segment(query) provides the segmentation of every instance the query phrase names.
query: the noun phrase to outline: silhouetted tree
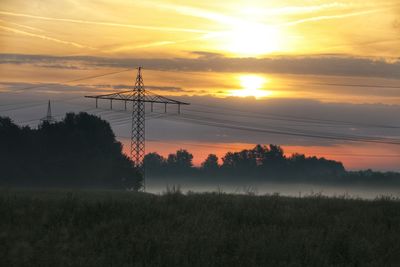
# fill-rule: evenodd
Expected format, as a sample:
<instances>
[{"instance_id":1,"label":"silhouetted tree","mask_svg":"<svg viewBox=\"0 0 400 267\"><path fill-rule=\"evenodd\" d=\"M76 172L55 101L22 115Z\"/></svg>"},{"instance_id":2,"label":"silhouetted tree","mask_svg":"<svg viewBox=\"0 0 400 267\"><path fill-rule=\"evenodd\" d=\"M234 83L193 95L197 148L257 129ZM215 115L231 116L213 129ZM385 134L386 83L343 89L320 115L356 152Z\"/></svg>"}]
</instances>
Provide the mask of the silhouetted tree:
<instances>
[{"instance_id":1,"label":"silhouetted tree","mask_svg":"<svg viewBox=\"0 0 400 267\"><path fill-rule=\"evenodd\" d=\"M136 189L141 186L141 178L128 157L122 153L122 144L116 140L109 123L88 113L68 113L62 121L54 123L43 123L36 129L31 129L27 127L21 128L15 125L8 119L1 118L0 129L0 142L2 146L0 150L0 159L8 158L2 162L2 171L7 174L5 179L0 179L0 183L14 185L19 184L41 186L88 186L121 188L125 186ZM6 161L15 163L3 165Z\"/></svg>"},{"instance_id":2,"label":"silhouetted tree","mask_svg":"<svg viewBox=\"0 0 400 267\"><path fill-rule=\"evenodd\" d=\"M154 153L149 153L145 155L144 160L144 165L149 175L155 174L155 175L163 173L166 167L167 161L165 158L157 153L153 152Z\"/></svg>"},{"instance_id":3,"label":"silhouetted tree","mask_svg":"<svg viewBox=\"0 0 400 267\"><path fill-rule=\"evenodd\" d=\"M166 167L168 172L172 174L192 174L193 169L193 165L192 161L193 159L193 155L186 150L182 149L180 149L174 154L170 154L168 155Z\"/></svg>"},{"instance_id":4,"label":"silhouetted tree","mask_svg":"<svg viewBox=\"0 0 400 267\"><path fill-rule=\"evenodd\" d=\"M218 161L218 157L214 154L209 154L207 158L205 160L201 165L202 170L206 171L207 172L216 172L219 168L220 167Z\"/></svg>"},{"instance_id":5,"label":"silhouetted tree","mask_svg":"<svg viewBox=\"0 0 400 267\"><path fill-rule=\"evenodd\" d=\"M257 161L252 150L243 150L239 152L228 152L222 159L223 163L221 167L227 174L234 175L246 175L251 176L256 169L257 165Z\"/></svg>"},{"instance_id":6,"label":"silhouetted tree","mask_svg":"<svg viewBox=\"0 0 400 267\"><path fill-rule=\"evenodd\" d=\"M286 158L285 158L283 149L279 146L271 144L270 143L269 148L268 147L265 151L264 156L263 155L261 166L262 164L262 169L270 174L275 175L284 171L287 166L286 162Z\"/></svg>"},{"instance_id":7,"label":"silhouetted tree","mask_svg":"<svg viewBox=\"0 0 400 267\"><path fill-rule=\"evenodd\" d=\"M288 169L290 172L290 176L305 181L312 180L312 181L324 179L327 180L338 177L346 173L344 167L342 163L330 160L323 158L311 157L307 157L302 154L293 154L288 160Z\"/></svg>"},{"instance_id":8,"label":"silhouetted tree","mask_svg":"<svg viewBox=\"0 0 400 267\"><path fill-rule=\"evenodd\" d=\"M177 151L176 154L170 154L167 161L171 166L175 166L179 168L186 169L188 169L192 167L193 165L192 161L193 159L193 155L188 152L187 150L181 149Z\"/></svg>"}]
</instances>

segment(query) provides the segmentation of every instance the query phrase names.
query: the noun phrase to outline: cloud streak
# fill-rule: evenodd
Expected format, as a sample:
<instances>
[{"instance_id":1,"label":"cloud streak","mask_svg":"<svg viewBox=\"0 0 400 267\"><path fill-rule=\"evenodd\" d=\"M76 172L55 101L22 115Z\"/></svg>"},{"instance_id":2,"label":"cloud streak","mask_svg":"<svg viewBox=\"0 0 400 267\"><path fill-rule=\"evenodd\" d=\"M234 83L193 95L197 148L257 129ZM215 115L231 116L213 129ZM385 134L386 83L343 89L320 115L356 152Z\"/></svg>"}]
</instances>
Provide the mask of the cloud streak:
<instances>
[{"instance_id":1,"label":"cloud streak","mask_svg":"<svg viewBox=\"0 0 400 267\"><path fill-rule=\"evenodd\" d=\"M319 75L342 76L379 77L383 78L400 79L400 60L394 60L390 62L380 59L359 58L334 55L303 57L284 57L262 58L231 58L225 57L215 54L204 53L197 51L198 58L123 58L80 56L59 56L19 54L0 54L0 64L31 64L36 65L51 64L57 67L57 63L68 64L68 66L87 67L97 67L134 68L140 65L147 69L168 71L231 72L276 73L285 74Z\"/></svg>"},{"instance_id":2,"label":"cloud streak","mask_svg":"<svg viewBox=\"0 0 400 267\"><path fill-rule=\"evenodd\" d=\"M185 92L185 90L180 87L170 86L160 86L146 85L145 88L149 90L165 91L170 92ZM96 84L94 85L89 85L98 88L103 88L121 90L125 90L134 89L134 86L125 84L118 84L112 85L114 84ZM82 86L86 86L88 85L84 85Z\"/></svg>"},{"instance_id":3,"label":"cloud streak","mask_svg":"<svg viewBox=\"0 0 400 267\"><path fill-rule=\"evenodd\" d=\"M107 90L108 91L128 90L134 88L134 86L126 84L83 84L71 85L60 83L38 83L16 82L0 82L0 88L6 92L11 92L20 91L26 88L35 88L29 91L33 92L64 93L72 92L87 93L94 93ZM146 85L145 88L149 90L161 91L172 92L185 92L185 90L180 87L170 86L166 86Z\"/></svg>"},{"instance_id":4,"label":"cloud streak","mask_svg":"<svg viewBox=\"0 0 400 267\"><path fill-rule=\"evenodd\" d=\"M34 27L29 26L16 23L8 21L2 20L0 18L0 22L7 23L5 24L10 24L15 26L27 29L33 31L41 32L45 32L44 30Z\"/></svg>"},{"instance_id":5,"label":"cloud streak","mask_svg":"<svg viewBox=\"0 0 400 267\"><path fill-rule=\"evenodd\" d=\"M292 26L310 22L316 22L324 20L326 20L341 19L346 18L371 14L385 11L386 9L372 9L374 10L370 10L355 12L350 13L335 15L327 15L312 17L297 20L285 23L279 26Z\"/></svg>"},{"instance_id":6,"label":"cloud streak","mask_svg":"<svg viewBox=\"0 0 400 267\"><path fill-rule=\"evenodd\" d=\"M68 41L63 40L51 37L46 35L33 33L28 32L13 28L2 26L0 24L0 29L17 34L41 39L66 45L72 46L78 48L85 48L93 50L97 50L96 48L77 43L76 42Z\"/></svg>"},{"instance_id":7,"label":"cloud streak","mask_svg":"<svg viewBox=\"0 0 400 267\"><path fill-rule=\"evenodd\" d=\"M8 12L4 11L0 11L0 14L8 16L21 17L50 21L63 22L71 23L84 24L104 26L119 27L136 29L149 30L157 31L174 32L198 33L209 33L209 31L194 29L183 28L169 27L162 27L152 26L140 25L128 24L109 22L97 21L81 20L65 18L60 18L40 16L32 15L28 14Z\"/></svg>"},{"instance_id":8,"label":"cloud streak","mask_svg":"<svg viewBox=\"0 0 400 267\"><path fill-rule=\"evenodd\" d=\"M223 14L222 13L212 12L198 8L188 6L173 4L156 3L152 2L151 5L156 5L157 8L164 9L175 12L181 15L201 18L227 25L236 26L245 24L254 25L264 25L251 20L240 19L236 17ZM257 9L256 12L264 12L269 15L298 14L304 14L337 8L348 8L355 5L349 4L338 3L332 3L310 6L292 6L280 8L274 8L266 10L264 9ZM390 8L380 8L378 9L374 9L348 13L333 15L326 15L311 17L309 17L272 26L292 26L304 23L346 18L350 17L366 15L385 11ZM146 2L142 4L150 7L150 4ZM396 6L392 4L387 6Z\"/></svg>"},{"instance_id":9,"label":"cloud streak","mask_svg":"<svg viewBox=\"0 0 400 267\"><path fill-rule=\"evenodd\" d=\"M327 3L318 5L298 6L287 6L278 8L266 9L262 9L257 12L257 10L255 10L255 12L264 14L269 15L294 15L312 13L317 12L334 9L340 8L347 8L353 5L346 3L347 4L343 3L334 2L332 3Z\"/></svg>"},{"instance_id":10,"label":"cloud streak","mask_svg":"<svg viewBox=\"0 0 400 267\"><path fill-rule=\"evenodd\" d=\"M244 22L243 20L235 18L236 17L225 15L220 13L207 11L205 10L193 7L173 4L163 4L159 3L155 6L162 9L164 9L175 12L181 15L201 18L220 23L224 24L233 25L237 25ZM152 6L155 3L151 3ZM150 4L148 3L148 4L150 8Z\"/></svg>"},{"instance_id":11,"label":"cloud streak","mask_svg":"<svg viewBox=\"0 0 400 267\"><path fill-rule=\"evenodd\" d=\"M148 43L137 45L128 45L130 44L122 45L116 45L116 46L112 48L108 48L103 50L105 52L111 53L118 52L128 51L140 49L150 48L157 47L166 46L191 42L201 40L205 38L203 35L201 37L186 39L174 41L159 41Z\"/></svg>"}]
</instances>

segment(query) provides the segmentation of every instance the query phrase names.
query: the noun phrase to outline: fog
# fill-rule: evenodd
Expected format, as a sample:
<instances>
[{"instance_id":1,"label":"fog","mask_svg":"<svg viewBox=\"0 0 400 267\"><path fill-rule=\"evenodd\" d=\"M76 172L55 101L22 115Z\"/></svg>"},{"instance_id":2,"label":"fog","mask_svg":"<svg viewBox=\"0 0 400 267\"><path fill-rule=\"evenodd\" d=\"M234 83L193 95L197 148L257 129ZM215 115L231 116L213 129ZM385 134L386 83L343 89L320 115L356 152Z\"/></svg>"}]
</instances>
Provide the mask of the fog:
<instances>
[{"instance_id":1,"label":"fog","mask_svg":"<svg viewBox=\"0 0 400 267\"><path fill-rule=\"evenodd\" d=\"M282 183L272 182L250 181L244 181L224 182L214 182L191 179L186 180L169 178L161 179L148 177L146 180L146 192L157 194L162 194L170 190L179 189L182 193L195 192L199 193L206 192L219 192L237 194L243 194L266 195L278 194L282 196L297 197L305 197L315 195L320 195L330 197L361 198L364 199L373 199L385 196L400 198L400 187L388 186L381 186L349 185L327 185L299 183Z\"/></svg>"}]
</instances>

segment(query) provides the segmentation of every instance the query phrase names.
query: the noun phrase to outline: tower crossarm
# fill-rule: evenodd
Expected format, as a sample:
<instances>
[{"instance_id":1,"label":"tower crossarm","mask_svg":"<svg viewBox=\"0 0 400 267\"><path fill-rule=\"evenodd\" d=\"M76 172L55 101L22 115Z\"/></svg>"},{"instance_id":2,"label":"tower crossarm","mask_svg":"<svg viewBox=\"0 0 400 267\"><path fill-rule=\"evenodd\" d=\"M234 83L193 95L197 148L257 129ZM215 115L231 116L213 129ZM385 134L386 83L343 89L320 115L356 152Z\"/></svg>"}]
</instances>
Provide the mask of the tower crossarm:
<instances>
[{"instance_id":1,"label":"tower crossarm","mask_svg":"<svg viewBox=\"0 0 400 267\"><path fill-rule=\"evenodd\" d=\"M188 103L176 100L162 96L158 95L147 90L145 93L145 96L143 102L152 103L168 104L185 105L190 105L190 103ZM137 101L132 93L131 89L130 91L123 91L115 93L99 95L89 96L84 96L87 98L103 99L110 100L131 101Z\"/></svg>"}]
</instances>

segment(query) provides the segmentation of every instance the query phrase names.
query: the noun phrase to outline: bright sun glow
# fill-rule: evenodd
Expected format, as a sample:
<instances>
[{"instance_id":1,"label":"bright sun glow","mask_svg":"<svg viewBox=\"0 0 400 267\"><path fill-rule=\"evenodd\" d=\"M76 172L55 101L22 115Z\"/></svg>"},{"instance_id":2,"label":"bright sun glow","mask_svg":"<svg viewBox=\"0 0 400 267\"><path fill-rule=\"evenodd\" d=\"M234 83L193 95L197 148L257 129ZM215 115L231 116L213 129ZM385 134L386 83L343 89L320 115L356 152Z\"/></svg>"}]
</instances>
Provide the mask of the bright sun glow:
<instances>
[{"instance_id":1,"label":"bright sun glow","mask_svg":"<svg viewBox=\"0 0 400 267\"><path fill-rule=\"evenodd\" d=\"M267 81L266 79L260 76L254 75L244 75L239 77L240 83L243 88L244 89L230 91L232 92L229 93L233 96L244 97L250 97L261 98L270 96L272 93L271 91L263 90L261 88Z\"/></svg>"},{"instance_id":2,"label":"bright sun glow","mask_svg":"<svg viewBox=\"0 0 400 267\"><path fill-rule=\"evenodd\" d=\"M255 56L259 55L266 54L279 50L281 45L279 32L277 28L272 27L256 23L249 23L242 25L238 25L231 31L227 33L226 45L225 49L238 55L245 56Z\"/></svg>"}]
</instances>

